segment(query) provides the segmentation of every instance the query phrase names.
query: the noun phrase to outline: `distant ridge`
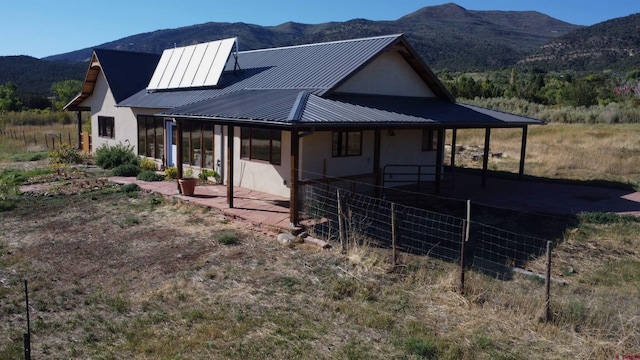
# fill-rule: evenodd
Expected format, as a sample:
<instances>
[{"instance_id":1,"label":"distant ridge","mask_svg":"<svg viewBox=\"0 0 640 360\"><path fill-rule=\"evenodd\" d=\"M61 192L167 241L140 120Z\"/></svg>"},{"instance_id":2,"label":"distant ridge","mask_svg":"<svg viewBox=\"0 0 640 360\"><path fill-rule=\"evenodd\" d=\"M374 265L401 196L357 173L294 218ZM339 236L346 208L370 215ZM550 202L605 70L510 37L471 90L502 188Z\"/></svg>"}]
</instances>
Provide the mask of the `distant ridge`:
<instances>
[{"instance_id":1,"label":"distant ridge","mask_svg":"<svg viewBox=\"0 0 640 360\"><path fill-rule=\"evenodd\" d=\"M511 65L528 52L556 38L580 27L557 20L541 13L533 12L471 11L452 3L443 5L426 7L393 21L375 21L356 19L344 22L334 22L312 25L289 22L276 26L265 27L242 23L207 23L134 35L96 46L102 48L159 53L167 47L182 46L238 36L240 50L256 49L400 33L405 33L411 43L426 62L435 69L448 69L454 71L481 70ZM50 60L72 62L88 61L92 49L87 48L44 58Z\"/></svg>"},{"instance_id":2,"label":"distant ridge","mask_svg":"<svg viewBox=\"0 0 640 360\"><path fill-rule=\"evenodd\" d=\"M614 69L628 69L640 66L640 13L628 16L614 19L576 30L566 34L546 44L519 61L520 65L533 66L551 70L571 69L577 71L588 71Z\"/></svg>"}]
</instances>

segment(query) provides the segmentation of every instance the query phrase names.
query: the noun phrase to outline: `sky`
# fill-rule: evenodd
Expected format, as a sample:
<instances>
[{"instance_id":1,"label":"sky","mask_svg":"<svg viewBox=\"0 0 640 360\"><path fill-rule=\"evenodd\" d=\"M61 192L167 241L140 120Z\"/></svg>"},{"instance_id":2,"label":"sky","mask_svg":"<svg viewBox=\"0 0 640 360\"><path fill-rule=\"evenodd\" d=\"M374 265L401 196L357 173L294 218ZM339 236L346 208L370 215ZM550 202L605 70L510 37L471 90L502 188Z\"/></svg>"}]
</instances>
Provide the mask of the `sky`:
<instances>
[{"instance_id":1,"label":"sky","mask_svg":"<svg viewBox=\"0 0 640 360\"><path fill-rule=\"evenodd\" d=\"M453 2L469 10L537 11L566 22L579 25L591 25L604 21L640 12L640 1L636 0L454 0L450 1L424 0L210 0L105 0L101 1L71 0L60 1L42 0L5 0L0 6L0 56L17 55L27 55L39 58L64 53L98 45L136 34L209 22L241 22L266 26L272 26L291 21L308 24L316 24L333 21L345 21L357 18L372 20L394 20L424 7Z\"/></svg>"}]
</instances>

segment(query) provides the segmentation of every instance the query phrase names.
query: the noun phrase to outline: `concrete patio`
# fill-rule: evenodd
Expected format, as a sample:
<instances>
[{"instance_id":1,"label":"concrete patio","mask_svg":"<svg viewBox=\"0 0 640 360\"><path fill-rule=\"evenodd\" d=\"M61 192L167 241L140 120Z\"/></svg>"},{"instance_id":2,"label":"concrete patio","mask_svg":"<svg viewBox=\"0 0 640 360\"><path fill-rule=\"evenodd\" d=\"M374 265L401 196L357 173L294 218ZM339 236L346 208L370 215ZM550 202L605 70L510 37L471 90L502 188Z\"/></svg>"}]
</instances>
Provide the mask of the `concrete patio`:
<instances>
[{"instance_id":1,"label":"concrete patio","mask_svg":"<svg viewBox=\"0 0 640 360\"><path fill-rule=\"evenodd\" d=\"M185 202L217 209L227 216L244 220L265 229L273 231L290 231L289 212L289 200L285 198L234 186L234 207L230 209L227 203L227 187L223 185L197 185L194 196L183 196L178 193L176 181L167 181L149 182L138 180L134 177L110 177L108 181L119 184L126 184L135 183L143 189L169 197L173 197Z\"/></svg>"}]
</instances>

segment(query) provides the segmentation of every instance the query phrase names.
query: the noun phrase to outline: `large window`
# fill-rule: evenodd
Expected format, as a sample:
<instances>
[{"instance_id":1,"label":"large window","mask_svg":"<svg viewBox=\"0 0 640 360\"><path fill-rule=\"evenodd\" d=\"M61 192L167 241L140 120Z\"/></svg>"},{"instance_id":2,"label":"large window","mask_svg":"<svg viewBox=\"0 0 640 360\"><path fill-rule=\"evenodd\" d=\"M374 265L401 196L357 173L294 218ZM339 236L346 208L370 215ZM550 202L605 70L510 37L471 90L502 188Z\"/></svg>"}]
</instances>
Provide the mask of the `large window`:
<instances>
[{"instance_id":1,"label":"large window","mask_svg":"<svg viewBox=\"0 0 640 360\"><path fill-rule=\"evenodd\" d=\"M438 130L428 129L423 129L422 132L422 151L436 151L438 147Z\"/></svg>"},{"instance_id":2,"label":"large window","mask_svg":"<svg viewBox=\"0 0 640 360\"><path fill-rule=\"evenodd\" d=\"M158 118L151 116L138 116L138 155L144 156L157 159L161 159L164 154L164 128L163 119L158 117Z\"/></svg>"},{"instance_id":3,"label":"large window","mask_svg":"<svg viewBox=\"0 0 640 360\"><path fill-rule=\"evenodd\" d=\"M332 137L332 156L335 157L358 156L362 154L362 131L350 131L348 132L333 132Z\"/></svg>"},{"instance_id":4,"label":"large window","mask_svg":"<svg viewBox=\"0 0 640 360\"><path fill-rule=\"evenodd\" d=\"M113 117L98 116L98 124L99 136L102 137L114 139L115 137L115 121Z\"/></svg>"},{"instance_id":5,"label":"large window","mask_svg":"<svg viewBox=\"0 0 640 360\"><path fill-rule=\"evenodd\" d=\"M259 160L266 161L272 164L279 165L281 164L281 131L265 129L242 127L241 130L241 158L252 160Z\"/></svg>"}]
</instances>

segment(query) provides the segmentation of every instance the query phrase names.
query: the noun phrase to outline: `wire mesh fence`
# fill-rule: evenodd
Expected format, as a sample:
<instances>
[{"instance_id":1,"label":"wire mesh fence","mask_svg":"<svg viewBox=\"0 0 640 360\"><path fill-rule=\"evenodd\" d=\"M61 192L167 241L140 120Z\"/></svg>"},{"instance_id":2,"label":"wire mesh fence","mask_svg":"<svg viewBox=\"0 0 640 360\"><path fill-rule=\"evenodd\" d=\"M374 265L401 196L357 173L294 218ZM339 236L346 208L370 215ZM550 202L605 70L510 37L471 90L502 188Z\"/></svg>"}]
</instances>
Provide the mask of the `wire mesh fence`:
<instances>
[{"instance_id":1,"label":"wire mesh fence","mask_svg":"<svg viewBox=\"0 0 640 360\"><path fill-rule=\"evenodd\" d=\"M464 216L470 212L470 203L453 202L445 207L450 211L454 205L462 208L447 212L463 215L458 216L401 204L372 196L367 193L350 191L349 186L336 182L330 184L308 183L304 185L301 191L303 218L307 228L314 236L337 242L346 250L351 242L365 242L371 246L392 249L394 265L396 260L395 252L398 251L441 259L449 262L460 263L462 273L467 267L500 279L510 279L515 268L525 268L527 262L545 255L548 244L547 239L541 238L491 226Z\"/></svg>"}]
</instances>

